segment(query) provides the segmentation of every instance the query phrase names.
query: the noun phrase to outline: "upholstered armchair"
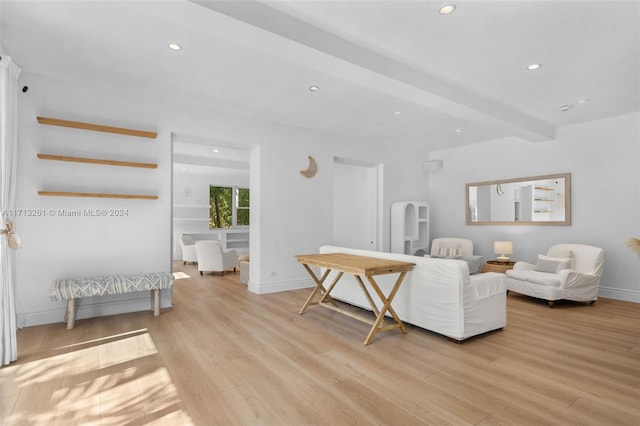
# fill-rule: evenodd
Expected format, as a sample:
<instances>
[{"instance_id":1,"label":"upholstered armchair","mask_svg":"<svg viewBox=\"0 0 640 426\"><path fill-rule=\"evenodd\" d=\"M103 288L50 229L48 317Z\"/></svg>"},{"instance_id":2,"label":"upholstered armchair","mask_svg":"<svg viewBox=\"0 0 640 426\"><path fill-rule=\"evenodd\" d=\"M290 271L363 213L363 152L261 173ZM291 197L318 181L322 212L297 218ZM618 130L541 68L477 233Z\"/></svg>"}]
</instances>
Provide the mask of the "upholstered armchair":
<instances>
[{"instance_id":1,"label":"upholstered armchair","mask_svg":"<svg viewBox=\"0 0 640 426\"><path fill-rule=\"evenodd\" d=\"M227 270L233 268L234 272L236 269L238 256L236 250L226 250L222 248L220 242L212 240L204 240L195 242L195 246L198 262L198 269L201 275L206 271L220 272L223 273Z\"/></svg>"},{"instance_id":2,"label":"upholstered armchair","mask_svg":"<svg viewBox=\"0 0 640 426\"><path fill-rule=\"evenodd\" d=\"M604 250L595 246L580 244L558 244L549 248L546 256L540 254L535 265L525 262L517 262L512 270L506 272L507 278L506 282L507 290L530 296L548 301L549 306L553 307L555 300L567 300L592 303L597 300L598 290L603 271L605 256Z\"/></svg>"},{"instance_id":3,"label":"upholstered armchair","mask_svg":"<svg viewBox=\"0 0 640 426\"><path fill-rule=\"evenodd\" d=\"M195 244L191 236L186 235L179 238L180 245L181 247L183 264L186 264L188 262L197 262L197 257L195 248Z\"/></svg>"},{"instance_id":4,"label":"upholstered armchair","mask_svg":"<svg viewBox=\"0 0 640 426\"><path fill-rule=\"evenodd\" d=\"M430 255L432 257L450 258L465 261L468 265L470 275L474 275L481 272L484 261L484 256L477 256L473 254L473 241L468 239L458 238L436 238L432 240Z\"/></svg>"},{"instance_id":5,"label":"upholstered armchair","mask_svg":"<svg viewBox=\"0 0 640 426\"><path fill-rule=\"evenodd\" d=\"M450 256L454 255L463 256L473 256L473 241L468 239L458 238L433 238L430 252L431 256Z\"/></svg>"}]
</instances>

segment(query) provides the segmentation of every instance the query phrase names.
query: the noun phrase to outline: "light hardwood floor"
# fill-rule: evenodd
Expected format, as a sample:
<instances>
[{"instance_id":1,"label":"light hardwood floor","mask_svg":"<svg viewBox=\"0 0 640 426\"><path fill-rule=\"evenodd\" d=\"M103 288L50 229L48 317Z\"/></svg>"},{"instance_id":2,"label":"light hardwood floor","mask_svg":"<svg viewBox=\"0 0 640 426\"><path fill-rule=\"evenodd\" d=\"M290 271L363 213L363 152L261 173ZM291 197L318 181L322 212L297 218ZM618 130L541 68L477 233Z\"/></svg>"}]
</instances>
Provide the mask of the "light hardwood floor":
<instances>
[{"instance_id":1,"label":"light hardwood floor","mask_svg":"<svg viewBox=\"0 0 640 426\"><path fill-rule=\"evenodd\" d=\"M407 336L395 331L377 334L370 346L361 345L369 326L329 310L310 308L303 316L297 313L311 289L256 296L239 283L238 274L200 276L194 266L176 263L175 268L191 277L175 281L174 306L157 317L145 312L77 321L75 330L66 330L63 323L25 328L19 332L19 361L0 369L1 425L59 425L82 424L121 425L419 425L440 424L463 425L589 424L594 425L640 425L640 305L602 298L592 306L561 303L551 310L545 303L514 294L509 295L507 328L458 345L443 337L409 325Z\"/></svg>"}]
</instances>

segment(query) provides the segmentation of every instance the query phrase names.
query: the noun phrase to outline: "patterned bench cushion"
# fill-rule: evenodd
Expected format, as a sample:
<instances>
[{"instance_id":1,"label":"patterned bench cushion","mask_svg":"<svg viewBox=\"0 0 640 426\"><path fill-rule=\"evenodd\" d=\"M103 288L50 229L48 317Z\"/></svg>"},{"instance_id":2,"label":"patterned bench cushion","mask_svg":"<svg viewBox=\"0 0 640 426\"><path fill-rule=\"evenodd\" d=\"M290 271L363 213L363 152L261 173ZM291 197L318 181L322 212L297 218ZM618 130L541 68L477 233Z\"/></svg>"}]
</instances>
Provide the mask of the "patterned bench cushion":
<instances>
[{"instance_id":1,"label":"patterned bench cushion","mask_svg":"<svg viewBox=\"0 0 640 426\"><path fill-rule=\"evenodd\" d=\"M174 278L172 274L167 272L153 272L151 273L123 274L117 275L64 279L55 281L50 289L50 300L55 301L87 297L118 294L159 289L172 288Z\"/></svg>"}]
</instances>

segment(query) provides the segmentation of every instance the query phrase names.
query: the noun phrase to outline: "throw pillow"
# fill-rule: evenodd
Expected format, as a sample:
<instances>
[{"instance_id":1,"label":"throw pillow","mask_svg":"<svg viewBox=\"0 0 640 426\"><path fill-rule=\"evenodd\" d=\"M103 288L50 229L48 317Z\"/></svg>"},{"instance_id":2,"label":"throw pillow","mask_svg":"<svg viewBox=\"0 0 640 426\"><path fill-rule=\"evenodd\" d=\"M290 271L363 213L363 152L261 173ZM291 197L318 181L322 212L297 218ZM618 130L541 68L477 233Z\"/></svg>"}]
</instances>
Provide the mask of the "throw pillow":
<instances>
[{"instance_id":1,"label":"throw pillow","mask_svg":"<svg viewBox=\"0 0 640 426\"><path fill-rule=\"evenodd\" d=\"M470 275L474 275L480 273L484 262L484 256L458 256L458 258L467 262L469 267L469 271Z\"/></svg>"},{"instance_id":2,"label":"throw pillow","mask_svg":"<svg viewBox=\"0 0 640 426\"><path fill-rule=\"evenodd\" d=\"M536 271L549 273L553 273L557 274L561 270L565 269L569 269L571 262L572 258L559 258L542 255L539 254L537 263L534 269Z\"/></svg>"},{"instance_id":3,"label":"throw pillow","mask_svg":"<svg viewBox=\"0 0 640 426\"><path fill-rule=\"evenodd\" d=\"M575 260L573 250L567 249L568 250L553 248L552 247L547 254L548 257L563 258L569 258L570 260L569 268L567 269L573 269Z\"/></svg>"},{"instance_id":4,"label":"throw pillow","mask_svg":"<svg viewBox=\"0 0 640 426\"><path fill-rule=\"evenodd\" d=\"M439 256L459 256L460 254L460 248L456 248L440 247L438 253Z\"/></svg>"}]
</instances>

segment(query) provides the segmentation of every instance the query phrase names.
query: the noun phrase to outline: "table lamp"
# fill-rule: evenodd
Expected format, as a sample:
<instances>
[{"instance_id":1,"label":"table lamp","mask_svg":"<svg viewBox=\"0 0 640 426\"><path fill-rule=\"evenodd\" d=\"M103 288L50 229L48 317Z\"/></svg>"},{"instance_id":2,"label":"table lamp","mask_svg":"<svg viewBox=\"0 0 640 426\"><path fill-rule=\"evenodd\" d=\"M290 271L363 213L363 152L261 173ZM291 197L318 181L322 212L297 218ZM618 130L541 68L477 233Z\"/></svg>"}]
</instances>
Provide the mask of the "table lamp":
<instances>
[{"instance_id":1,"label":"table lamp","mask_svg":"<svg viewBox=\"0 0 640 426\"><path fill-rule=\"evenodd\" d=\"M494 241L494 253L501 255L497 257L497 261L507 262L511 260L506 255L513 253L513 245L512 241Z\"/></svg>"}]
</instances>

